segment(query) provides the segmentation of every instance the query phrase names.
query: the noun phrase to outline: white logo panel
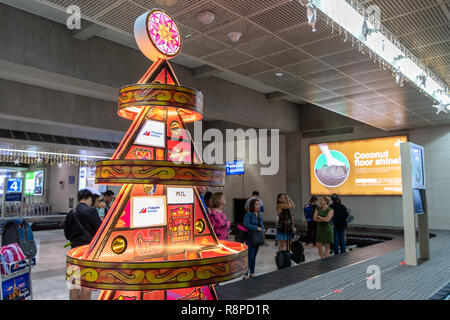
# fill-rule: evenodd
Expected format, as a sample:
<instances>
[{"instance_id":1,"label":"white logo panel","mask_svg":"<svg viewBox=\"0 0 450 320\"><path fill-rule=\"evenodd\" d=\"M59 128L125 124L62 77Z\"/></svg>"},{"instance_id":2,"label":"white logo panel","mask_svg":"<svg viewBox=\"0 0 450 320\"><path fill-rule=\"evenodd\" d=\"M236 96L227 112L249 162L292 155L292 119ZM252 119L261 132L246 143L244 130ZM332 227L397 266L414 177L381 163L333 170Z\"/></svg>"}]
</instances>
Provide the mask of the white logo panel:
<instances>
[{"instance_id":1,"label":"white logo panel","mask_svg":"<svg viewBox=\"0 0 450 320\"><path fill-rule=\"evenodd\" d=\"M166 200L164 196L152 196L150 197L133 197L131 205L131 227L135 228L157 226L166 225Z\"/></svg>"},{"instance_id":2,"label":"white logo panel","mask_svg":"<svg viewBox=\"0 0 450 320\"><path fill-rule=\"evenodd\" d=\"M146 120L137 137L135 141L135 144L150 146L159 147L165 147L165 123L157 121L150 120Z\"/></svg>"},{"instance_id":3,"label":"white logo panel","mask_svg":"<svg viewBox=\"0 0 450 320\"><path fill-rule=\"evenodd\" d=\"M167 188L167 194L168 204L184 204L193 203L194 201L194 192L193 188Z\"/></svg>"}]
</instances>

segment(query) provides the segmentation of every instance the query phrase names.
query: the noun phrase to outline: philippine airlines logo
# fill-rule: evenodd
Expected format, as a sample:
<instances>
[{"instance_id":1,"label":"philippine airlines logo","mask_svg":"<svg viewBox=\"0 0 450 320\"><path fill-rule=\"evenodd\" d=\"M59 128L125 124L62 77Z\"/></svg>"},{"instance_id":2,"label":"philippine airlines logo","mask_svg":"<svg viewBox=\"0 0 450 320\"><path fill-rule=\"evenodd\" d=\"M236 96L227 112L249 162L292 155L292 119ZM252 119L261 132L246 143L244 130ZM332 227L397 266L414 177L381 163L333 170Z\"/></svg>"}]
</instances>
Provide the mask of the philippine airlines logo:
<instances>
[{"instance_id":1,"label":"philippine airlines logo","mask_svg":"<svg viewBox=\"0 0 450 320\"><path fill-rule=\"evenodd\" d=\"M144 130L143 136L156 138L160 138L162 136L162 132L152 131L154 130L146 130L145 132Z\"/></svg>"},{"instance_id":2,"label":"philippine airlines logo","mask_svg":"<svg viewBox=\"0 0 450 320\"><path fill-rule=\"evenodd\" d=\"M141 209L139 213L142 214L143 214L147 213L147 208L142 208L144 209Z\"/></svg>"},{"instance_id":3,"label":"philippine airlines logo","mask_svg":"<svg viewBox=\"0 0 450 320\"><path fill-rule=\"evenodd\" d=\"M139 214L148 214L157 213L159 209L159 207L153 206L149 206L151 207L146 207L142 208L139 212Z\"/></svg>"}]
</instances>

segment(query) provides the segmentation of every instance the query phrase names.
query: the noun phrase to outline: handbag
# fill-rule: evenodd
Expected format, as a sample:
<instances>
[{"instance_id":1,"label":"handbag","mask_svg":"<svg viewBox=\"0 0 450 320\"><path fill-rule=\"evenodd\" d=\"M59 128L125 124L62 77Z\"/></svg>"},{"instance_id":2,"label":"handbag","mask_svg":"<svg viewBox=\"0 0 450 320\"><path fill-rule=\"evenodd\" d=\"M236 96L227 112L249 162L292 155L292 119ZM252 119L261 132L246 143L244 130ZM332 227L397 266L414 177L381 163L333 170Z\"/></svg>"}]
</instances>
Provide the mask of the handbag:
<instances>
[{"instance_id":1,"label":"handbag","mask_svg":"<svg viewBox=\"0 0 450 320\"><path fill-rule=\"evenodd\" d=\"M250 230L249 233L249 241L252 246L260 246L264 244L264 235L263 231L256 231ZM258 216L258 227L260 223L260 218Z\"/></svg>"},{"instance_id":2,"label":"handbag","mask_svg":"<svg viewBox=\"0 0 450 320\"><path fill-rule=\"evenodd\" d=\"M253 231L251 230L249 234L249 236L250 244L253 246L260 246L264 244L264 236L262 231Z\"/></svg>"},{"instance_id":3,"label":"handbag","mask_svg":"<svg viewBox=\"0 0 450 320\"><path fill-rule=\"evenodd\" d=\"M248 229L244 228L242 225L238 224L236 229L235 236L235 241L242 243L244 243L246 239L248 231Z\"/></svg>"}]
</instances>

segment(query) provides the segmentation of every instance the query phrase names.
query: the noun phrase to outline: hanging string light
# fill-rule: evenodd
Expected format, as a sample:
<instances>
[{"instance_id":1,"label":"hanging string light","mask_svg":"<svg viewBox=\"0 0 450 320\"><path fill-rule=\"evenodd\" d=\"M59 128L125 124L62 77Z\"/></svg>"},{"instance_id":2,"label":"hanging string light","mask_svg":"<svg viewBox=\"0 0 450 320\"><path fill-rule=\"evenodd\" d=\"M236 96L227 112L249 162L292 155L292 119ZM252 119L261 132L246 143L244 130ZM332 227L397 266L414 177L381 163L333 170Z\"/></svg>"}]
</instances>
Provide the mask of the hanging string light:
<instances>
[{"instance_id":1,"label":"hanging string light","mask_svg":"<svg viewBox=\"0 0 450 320\"><path fill-rule=\"evenodd\" d=\"M108 157L79 155L75 154L59 153L46 152L36 151L20 150L0 149L0 162L13 163L18 166L22 163L23 164L30 165L34 164L39 165L53 165L57 164L67 166L78 166L85 164L89 166L93 166L97 160L104 159L108 159Z\"/></svg>"}]
</instances>

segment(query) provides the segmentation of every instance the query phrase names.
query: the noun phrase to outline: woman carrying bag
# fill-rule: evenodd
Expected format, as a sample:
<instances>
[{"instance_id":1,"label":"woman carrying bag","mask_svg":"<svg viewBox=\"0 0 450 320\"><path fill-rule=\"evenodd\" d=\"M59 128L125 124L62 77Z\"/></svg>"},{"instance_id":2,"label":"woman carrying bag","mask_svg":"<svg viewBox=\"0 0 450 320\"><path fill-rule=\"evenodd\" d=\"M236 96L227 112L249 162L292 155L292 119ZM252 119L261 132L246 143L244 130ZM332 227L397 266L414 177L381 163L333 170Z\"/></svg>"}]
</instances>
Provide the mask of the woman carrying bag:
<instances>
[{"instance_id":1,"label":"woman carrying bag","mask_svg":"<svg viewBox=\"0 0 450 320\"><path fill-rule=\"evenodd\" d=\"M249 206L249 211L245 214L244 219L244 226L248 231L246 241L248 248L248 262L250 273L250 277L254 277L255 271L255 266L256 258L258 251L259 247L264 243L264 228L262 216L260 210L260 202L256 199L251 199ZM244 279L248 279L248 273L244 278Z\"/></svg>"}]
</instances>

